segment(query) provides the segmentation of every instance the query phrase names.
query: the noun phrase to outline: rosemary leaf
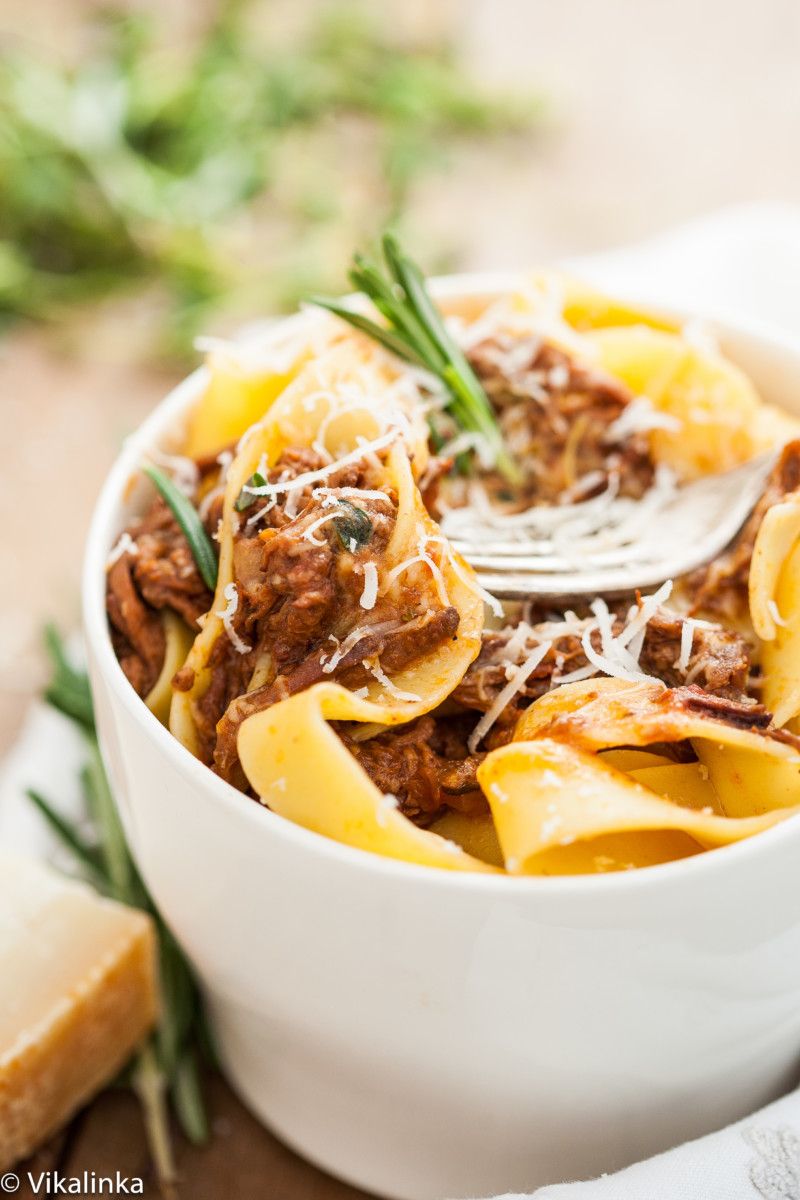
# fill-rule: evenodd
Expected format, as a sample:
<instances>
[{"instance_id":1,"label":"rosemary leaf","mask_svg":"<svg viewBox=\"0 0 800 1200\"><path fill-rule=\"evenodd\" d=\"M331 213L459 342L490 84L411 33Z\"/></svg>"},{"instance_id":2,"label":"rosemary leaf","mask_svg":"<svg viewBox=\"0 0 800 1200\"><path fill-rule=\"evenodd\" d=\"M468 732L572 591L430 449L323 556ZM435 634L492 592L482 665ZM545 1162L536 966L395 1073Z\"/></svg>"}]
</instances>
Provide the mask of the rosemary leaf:
<instances>
[{"instance_id":1,"label":"rosemary leaf","mask_svg":"<svg viewBox=\"0 0 800 1200\"><path fill-rule=\"evenodd\" d=\"M179 1062L180 1056L190 1034L198 1008L198 993L187 964L176 942L161 920L157 918L159 929L159 970L161 990L164 1002L162 1016L157 1037L160 1060L168 1076L172 1078Z\"/></svg>"},{"instance_id":2,"label":"rosemary leaf","mask_svg":"<svg viewBox=\"0 0 800 1200\"><path fill-rule=\"evenodd\" d=\"M37 808L52 830L62 843L79 861L95 885L105 892L108 887L108 880L103 868L96 848L84 839L76 825L55 810L51 804L36 790L28 788L26 792L27 797Z\"/></svg>"},{"instance_id":3,"label":"rosemary leaf","mask_svg":"<svg viewBox=\"0 0 800 1200\"><path fill-rule=\"evenodd\" d=\"M191 1047L184 1049L178 1062L172 1081L172 1099L178 1121L185 1136L195 1145L203 1145L208 1141L209 1135L208 1119L203 1102L197 1059Z\"/></svg>"},{"instance_id":4,"label":"rosemary leaf","mask_svg":"<svg viewBox=\"0 0 800 1200\"><path fill-rule=\"evenodd\" d=\"M195 1051L213 1063L213 1049L203 1010L199 990L183 952L162 920L132 860L102 762L95 734L91 693L86 673L75 668L67 657L62 640L54 627L47 627L45 643L55 671L45 698L78 726L86 737L88 758L80 774L84 799L97 842L90 841L33 788L27 793L64 847L72 853L89 882L111 898L148 912L156 923L162 999L158 1028L136 1056L130 1078L142 1106L149 1147L161 1191L166 1200L175 1197L176 1172L172 1148L167 1101L169 1097L186 1136L196 1143L207 1136L208 1124L205 1115Z\"/></svg>"},{"instance_id":5,"label":"rosemary leaf","mask_svg":"<svg viewBox=\"0 0 800 1200\"><path fill-rule=\"evenodd\" d=\"M45 693L45 697L51 705L81 725L86 732L94 732L93 704L87 675L74 669L67 658L60 636L54 626L47 624L44 635L45 646L53 668L53 675Z\"/></svg>"},{"instance_id":6,"label":"rosemary leaf","mask_svg":"<svg viewBox=\"0 0 800 1200\"><path fill-rule=\"evenodd\" d=\"M152 1037L137 1054L133 1078L133 1087L142 1108L149 1151L156 1173L163 1200L177 1200L177 1172L169 1129L169 1119L166 1102L167 1080L159 1062Z\"/></svg>"},{"instance_id":7,"label":"rosemary leaf","mask_svg":"<svg viewBox=\"0 0 800 1200\"><path fill-rule=\"evenodd\" d=\"M369 297L386 319L404 333L405 338L418 348L419 355L427 364L437 364L441 368L446 360L426 329L425 324L404 300L396 285L392 285L383 279L378 268L361 255L354 259L356 265L349 273L349 278L355 287Z\"/></svg>"},{"instance_id":8,"label":"rosemary leaf","mask_svg":"<svg viewBox=\"0 0 800 1200\"><path fill-rule=\"evenodd\" d=\"M307 302L326 309L377 341L394 354L421 367L427 367L427 363L420 356L413 347L392 332L359 313L354 312L345 305L335 300L319 296L312 295L307 298Z\"/></svg>"},{"instance_id":9,"label":"rosemary leaf","mask_svg":"<svg viewBox=\"0 0 800 1200\"><path fill-rule=\"evenodd\" d=\"M217 583L218 565L213 546L203 526L197 511L188 499L176 486L171 479L155 466L148 464L143 468L144 472L151 480L171 510L185 536L204 582L213 591Z\"/></svg>"},{"instance_id":10,"label":"rosemary leaf","mask_svg":"<svg viewBox=\"0 0 800 1200\"><path fill-rule=\"evenodd\" d=\"M119 817L103 766L97 742L93 739L90 744L88 761L80 774L88 810L98 832L104 867L116 899L124 903L133 904L137 901L134 892L134 870Z\"/></svg>"}]
</instances>

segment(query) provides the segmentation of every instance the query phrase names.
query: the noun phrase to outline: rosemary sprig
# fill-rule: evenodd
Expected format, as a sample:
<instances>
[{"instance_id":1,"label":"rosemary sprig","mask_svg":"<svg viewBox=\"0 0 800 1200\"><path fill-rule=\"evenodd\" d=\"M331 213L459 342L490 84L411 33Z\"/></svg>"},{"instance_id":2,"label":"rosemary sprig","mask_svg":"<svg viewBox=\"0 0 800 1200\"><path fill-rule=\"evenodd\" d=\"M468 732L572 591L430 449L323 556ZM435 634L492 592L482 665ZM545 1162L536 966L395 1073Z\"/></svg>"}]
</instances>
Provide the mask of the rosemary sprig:
<instances>
[{"instance_id":1,"label":"rosemary sprig","mask_svg":"<svg viewBox=\"0 0 800 1200\"><path fill-rule=\"evenodd\" d=\"M136 1056L128 1079L141 1102L150 1151L164 1197L174 1196L176 1175L166 1101L170 1100L181 1129L190 1140L199 1145L208 1139L208 1126L197 1068L199 1054L208 1059L209 1039L199 991L187 961L157 911L131 857L100 756L95 730L91 695L87 674L71 665L58 632L50 625L44 637L53 668L53 676L44 696L48 702L77 725L86 739L87 761L80 773L88 830L63 816L39 793L30 788L27 794L64 847L71 853L85 878L103 894L151 914L157 929L162 1006L158 1027Z\"/></svg>"},{"instance_id":2,"label":"rosemary sprig","mask_svg":"<svg viewBox=\"0 0 800 1200\"><path fill-rule=\"evenodd\" d=\"M216 587L218 568L217 559L210 539L207 534L197 511L186 496L179 490L171 479L155 466L149 464L144 466L143 471L151 480L171 510L186 538L203 580L213 592Z\"/></svg>"},{"instance_id":3,"label":"rosemary sprig","mask_svg":"<svg viewBox=\"0 0 800 1200\"><path fill-rule=\"evenodd\" d=\"M489 456L505 479L512 484L520 483L520 471L505 445L500 428L488 397L464 355L447 330L441 314L431 298L420 268L402 249L394 236L385 233L382 240L385 268L362 255L355 255L349 277L354 287L371 301L386 322L384 326L333 298L310 296L310 301L332 312L381 344L392 353L438 377L448 394L447 411L462 431L479 434Z\"/></svg>"}]
</instances>

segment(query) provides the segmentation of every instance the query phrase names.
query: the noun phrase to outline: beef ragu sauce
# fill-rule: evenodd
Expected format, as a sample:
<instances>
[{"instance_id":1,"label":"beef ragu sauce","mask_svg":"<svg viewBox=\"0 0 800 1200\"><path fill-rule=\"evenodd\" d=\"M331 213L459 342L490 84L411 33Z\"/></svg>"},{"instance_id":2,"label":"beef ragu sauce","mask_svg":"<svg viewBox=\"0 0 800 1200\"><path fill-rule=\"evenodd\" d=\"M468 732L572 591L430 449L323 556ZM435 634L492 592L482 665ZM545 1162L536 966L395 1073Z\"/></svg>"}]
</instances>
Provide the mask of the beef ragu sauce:
<instances>
[{"instance_id":1,"label":"beef ragu sauce","mask_svg":"<svg viewBox=\"0 0 800 1200\"><path fill-rule=\"evenodd\" d=\"M426 826L449 809L472 815L488 812L488 805L476 780L476 772L485 755L469 753L467 743L476 721L471 713L438 711L365 740L358 740L358 726L339 724L336 729L345 744L380 790L395 797L402 812L420 826Z\"/></svg>"},{"instance_id":2,"label":"beef ragu sauce","mask_svg":"<svg viewBox=\"0 0 800 1200\"><path fill-rule=\"evenodd\" d=\"M208 659L210 686L193 704L199 756L221 776L247 792L235 744L245 718L326 678L357 690L373 680L372 667L397 672L458 633L458 611L410 587L364 610L365 564L380 563L395 524L397 497L389 490L380 497L355 497L353 491L383 490L367 460L331 473L323 490L310 486L269 499L253 495L235 516L234 553L235 606ZM487 752L508 742L523 710L559 683L600 674L604 643L622 634L643 603L633 596L608 606L604 633L589 608L575 612L524 609L500 628L484 631L480 653L440 710L367 737L359 723L333 725L345 745L381 791L393 795L405 816L425 827L449 809L473 815L488 810L475 775ZM525 472L521 486L512 492L499 474L477 468L488 501L507 512L585 500L613 485L619 495L640 498L654 482L655 470L645 433L625 415L634 398L623 385L541 339L497 336L477 344L467 355L499 417L504 438ZM738 625L747 609L747 581L755 536L765 509L800 486L800 442L787 446L748 525L720 557L677 585L687 617L656 603L648 613L637 646L638 671L665 684L665 703L793 741L792 736L771 728L771 716L758 701L759 670L745 637L734 628L693 619L695 614ZM131 524L108 571L107 604L114 647L126 675L142 697L152 688L165 658L161 611L171 609L195 630L213 601L197 570L185 537L162 499L157 499L141 519ZM433 458L420 486L426 506L435 517L466 502L468 482L447 458ZM221 516L224 474L216 460L198 462L196 504L208 532L214 536ZM313 449L287 449L265 476L271 484L319 469L328 461ZM537 647L550 646L503 704L509 683ZM187 666L176 674L173 687L188 693L196 680ZM694 757L688 742L660 748L681 761ZM343 502L333 517L330 497Z\"/></svg>"},{"instance_id":3,"label":"beef ragu sauce","mask_svg":"<svg viewBox=\"0 0 800 1200\"><path fill-rule=\"evenodd\" d=\"M591 628L591 615L565 622L562 614L550 614L549 619L531 622L522 619L483 634L480 654L439 712L366 741L344 740L380 789L395 796L403 813L420 824L427 824L448 809L471 813L487 810L475 774L486 753L509 742L521 713L572 672L588 666L580 632L563 632L559 629L588 628L591 647L601 652L601 631ZM740 633L720 627L694 626L692 651L684 668L679 666L684 617L659 606L647 622L639 662L640 671L683 694L686 706L746 727L763 728L771 719L749 692L751 664L749 645ZM552 646L504 707L478 744L469 745L479 716L489 712L516 669L524 663L533 649L546 642ZM620 602L611 627L618 636L631 602ZM687 758L681 747L670 748L669 756Z\"/></svg>"},{"instance_id":4,"label":"beef ragu sauce","mask_svg":"<svg viewBox=\"0 0 800 1200\"><path fill-rule=\"evenodd\" d=\"M522 484L511 492L508 483L494 471L480 471L479 479L490 501L508 512L521 511L534 504L571 502L592 497L607 488L613 476L620 495L640 498L653 482L654 468L646 434L626 427L621 419L634 398L621 382L578 361L563 349L536 337L520 338L498 335L480 342L467 355L496 412L504 439L524 474ZM463 503L468 482L456 474L439 483L434 510Z\"/></svg>"},{"instance_id":5,"label":"beef ragu sauce","mask_svg":"<svg viewBox=\"0 0 800 1200\"><path fill-rule=\"evenodd\" d=\"M443 711L364 742L347 743L380 790L394 794L404 815L425 826L449 809L471 812L487 809L474 774L488 751L509 742L522 711L566 677L589 666L581 636L592 619L587 609L571 631L563 613L528 613L499 629L484 632L480 654L451 695ZM614 434L626 428L621 418L634 397L616 380L576 363L566 353L535 338L527 342L500 338L479 343L468 357L498 413L507 442L530 471L519 491L512 494L501 477L483 471L480 480L492 502L512 512L539 503L569 502L604 491L613 476L621 494L639 498L653 482L654 466L644 433ZM771 728L771 716L758 701L758 666L751 663L751 650L743 634L724 625L692 622L691 651L682 663L682 636L688 618L660 605L648 619L638 660L640 673L663 681L670 693L664 700L743 728L760 729L782 738L791 737ZM718 559L678 584L685 597L695 597L689 611L738 622L747 610L747 581L755 536L766 509L800 486L800 443L790 443L773 472L758 508L737 539ZM488 714L513 675L536 646L550 641L550 649L496 716L483 738L472 737L466 714ZM431 474L426 501L437 515L463 502L466 485L462 479ZM618 636L633 596L615 603L611 629ZM663 747L670 758L695 758L688 743ZM591 629L588 642L597 654L602 650L600 629ZM580 479L590 482L581 490L575 488Z\"/></svg>"},{"instance_id":6,"label":"beef ragu sauce","mask_svg":"<svg viewBox=\"0 0 800 1200\"><path fill-rule=\"evenodd\" d=\"M203 580L184 534L164 500L159 495L144 515L130 524L112 552L107 577L106 604L114 650L125 674L139 695L145 697L153 687L161 671L165 653L165 635L160 613L168 609L180 616L193 631L198 631L200 618L209 610L213 597ZM222 490L219 483L222 467L216 457L184 461L195 477L194 499L209 535L215 537L222 510Z\"/></svg>"},{"instance_id":7,"label":"beef ragu sauce","mask_svg":"<svg viewBox=\"0 0 800 1200\"><path fill-rule=\"evenodd\" d=\"M400 586L390 600L378 595L366 601L368 563L380 565L393 531L397 512L397 497L367 460L331 473L322 489L313 485L276 496L266 502L253 496L236 516L233 557L237 602L228 622L228 636L219 638L210 658L211 684L194 706L201 756L224 778L246 787L238 762L236 739L242 720L321 680L336 680L356 689L374 679L370 670L397 671L456 634L459 619L456 608L437 604L433 596ZM285 482L326 466L326 460L313 450L289 449L265 475L268 483ZM188 667L179 672L173 683L179 690L190 691L195 675Z\"/></svg>"}]
</instances>

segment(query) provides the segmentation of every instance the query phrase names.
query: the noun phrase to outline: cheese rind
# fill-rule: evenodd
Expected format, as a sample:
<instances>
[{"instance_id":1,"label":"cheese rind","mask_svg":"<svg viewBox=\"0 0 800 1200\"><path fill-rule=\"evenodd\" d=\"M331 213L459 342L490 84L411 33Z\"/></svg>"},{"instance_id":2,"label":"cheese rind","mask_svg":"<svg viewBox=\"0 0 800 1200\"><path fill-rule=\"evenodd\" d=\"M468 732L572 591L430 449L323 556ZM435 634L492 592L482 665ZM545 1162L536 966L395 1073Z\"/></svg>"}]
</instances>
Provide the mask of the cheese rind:
<instances>
[{"instance_id":1,"label":"cheese rind","mask_svg":"<svg viewBox=\"0 0 800 1200\"><path fill-rule=\"evenodd\" d=\"M157 1010L155 933L148 915L103 899L85 885L63 879L41 865L13 854L0 853L0 1172L31 1152L120 1070L155 1021Z\"/></svg>"}]
</instances>

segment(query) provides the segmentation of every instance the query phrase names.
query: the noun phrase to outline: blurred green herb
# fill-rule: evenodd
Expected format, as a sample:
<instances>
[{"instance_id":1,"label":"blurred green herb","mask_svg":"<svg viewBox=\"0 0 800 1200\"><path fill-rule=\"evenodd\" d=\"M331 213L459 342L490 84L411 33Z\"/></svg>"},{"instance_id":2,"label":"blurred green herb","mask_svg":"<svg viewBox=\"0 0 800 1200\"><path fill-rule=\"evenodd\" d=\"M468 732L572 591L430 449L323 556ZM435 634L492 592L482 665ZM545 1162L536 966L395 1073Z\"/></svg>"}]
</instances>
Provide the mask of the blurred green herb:
<instances>
[{"instance_id":1,"label":"blurred green herb","mask_svg":"<svg viewBox=\"0 0 800 1200\"><path fill-rule=\"evenodd\" d=\"M85 807L85 822L77 823L67 819L40 793L29 789L28 795L63 846L71 853L82 873L102 894L149 913L154 919L158 937L161 1010L157 1030L137 1054L128 1077L141 1102L152 1157L164 1195L173 1195L176 1176L166 1100L170 1101L183 1133L197 1145L207 1141L209 1131L198 1074L199 1059L210 1057L210 1042L198 988L186 959L158 913L130 855L99 752L95 730L88 676L71 665L58 632L51 626L46 629L46 645L54 673L44 695L50 704L75 723L85 737L87 756L80 778Z\"/></svg>"},{"instance_id":2,"label":"blurred green herb","mask_svg":"<svg viewBox=\"0 0 800 1200\"><path fill-rule=\"evenodd\" d=\"M195 333L219 312L292 305L310 287L338 287L338 264L356 228L367 236L403 216L416 180L442 163L453 140L527 129L536 116L537 103L484 96L456 64L447 46L413 47L396 44L352 4L320 7L310 27L289 47L268 47L253 31L248 0L224 0L194 52L177 55L165 47L153 18L116 11L104 14L104 38L87 61L69 71L23 54L5 54L0 76L0 319L60 317L67 307L143 281L160 281L170 298L162 350L185 355ZM354 124L362 147L357 172L341 165L348 157L340 143ZM322 227L341 239L332 253L318 233ZM359 192L367 213L353 211L352 191ZM272 236L265 235L265 217L274 223Z\"/></svg>"}]
</instances>

